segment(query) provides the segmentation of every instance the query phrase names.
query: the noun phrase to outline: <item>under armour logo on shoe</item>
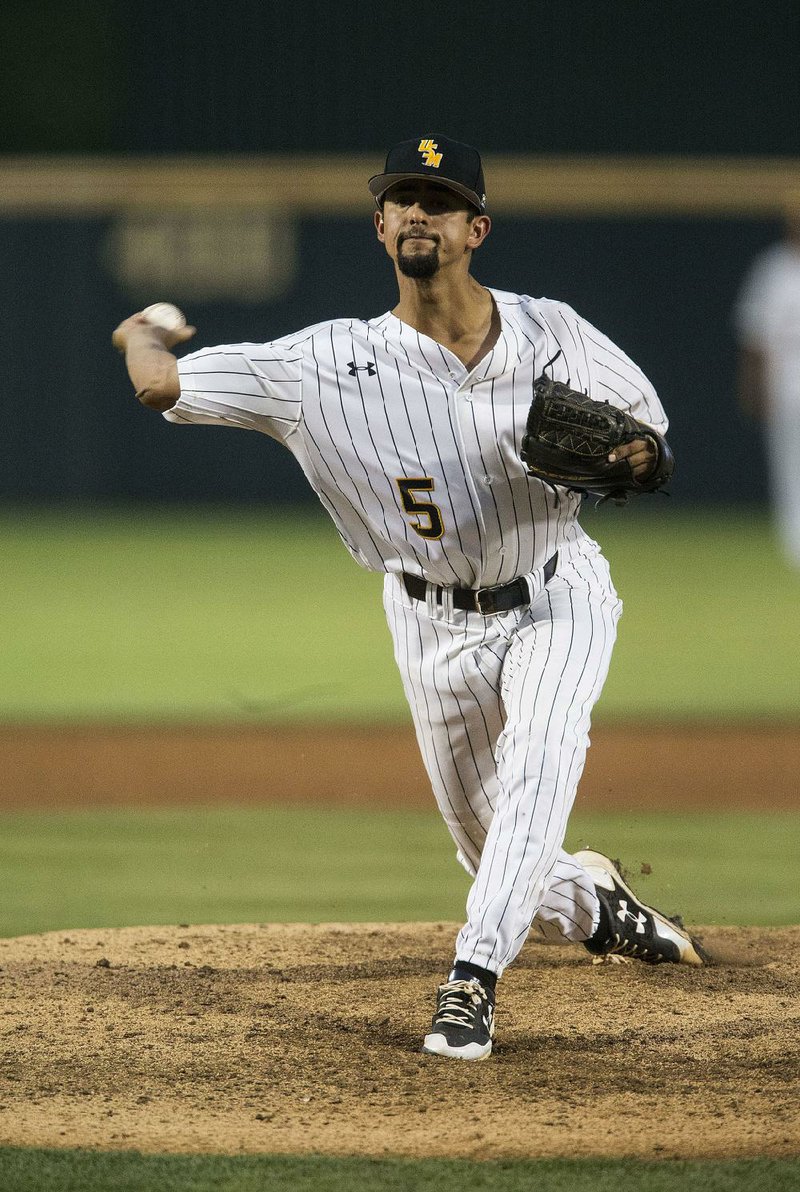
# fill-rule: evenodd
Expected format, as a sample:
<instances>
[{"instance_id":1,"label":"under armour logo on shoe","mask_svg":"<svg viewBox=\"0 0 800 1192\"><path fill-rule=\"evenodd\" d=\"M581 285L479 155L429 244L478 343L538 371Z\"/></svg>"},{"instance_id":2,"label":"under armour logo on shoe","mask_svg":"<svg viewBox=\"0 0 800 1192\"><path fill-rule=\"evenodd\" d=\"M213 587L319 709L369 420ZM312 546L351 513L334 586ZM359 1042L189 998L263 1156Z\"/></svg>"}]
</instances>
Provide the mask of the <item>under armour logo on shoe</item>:
<instances>
[{"instance_id":1,"label":"under armour logo on shoe","mask_svg":"<svg viewBox=\"0 0 800 1192\"><path fill-rule=\"evenodd\" d=\"M369 377L376 375L377 371L376 366L373 362L369 362L364 365L357 365L354 360L353 361L348 362L348 371L350 376L354 377L358 371L366 371Z\"/></svg>"},{"instance_id":2,"label":"under armour logo on shoe","mask_svg":"<svg viewBox=\"0 0 800 1192\"><path fill-rule=\"evenodd\" d=\"M644 934L648 917L642 912L635 914L628 909L628 902L624 899L619 899L619 908L617 912L617 916L623 923L629 919L634 921L636 925L635 930L637 934Z\"/></svg>"}]
</instances>

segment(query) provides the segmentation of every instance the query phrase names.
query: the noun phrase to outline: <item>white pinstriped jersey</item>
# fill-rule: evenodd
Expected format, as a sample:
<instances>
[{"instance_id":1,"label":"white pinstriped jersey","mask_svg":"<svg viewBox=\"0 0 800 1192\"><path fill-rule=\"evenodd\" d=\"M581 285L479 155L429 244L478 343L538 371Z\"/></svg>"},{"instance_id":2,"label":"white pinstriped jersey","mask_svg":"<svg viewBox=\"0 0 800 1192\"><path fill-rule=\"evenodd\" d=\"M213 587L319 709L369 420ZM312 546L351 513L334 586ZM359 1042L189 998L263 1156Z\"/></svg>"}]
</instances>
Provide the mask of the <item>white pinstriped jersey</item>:
<instances>
[{"instance_id":1,"label":"white pinstriped jersey","mask_svg":"<svg viewBox=\"0 0 800 1192\"><path fill-rule=\"evenodd\" d=\"M565 543L583 535L576 521L580 497L562 490L557 494L527 474L518 454L535 381L547 362L560 353L549 373L598 399L613 402L663 434L668 424L655 390L639 368L610 340L563 303L491 290L501 318L501 332L495 347L470 371L446 348L387 313L370 320L336 319L265 344L243 344L201 349L179 360L181 399L164 417L173 422L208 423L255 429L280 440L294 454L354 558L370 570L415 573L434 583L475 588L503 583L538 570Z\"/></svg>"}]
</instances>

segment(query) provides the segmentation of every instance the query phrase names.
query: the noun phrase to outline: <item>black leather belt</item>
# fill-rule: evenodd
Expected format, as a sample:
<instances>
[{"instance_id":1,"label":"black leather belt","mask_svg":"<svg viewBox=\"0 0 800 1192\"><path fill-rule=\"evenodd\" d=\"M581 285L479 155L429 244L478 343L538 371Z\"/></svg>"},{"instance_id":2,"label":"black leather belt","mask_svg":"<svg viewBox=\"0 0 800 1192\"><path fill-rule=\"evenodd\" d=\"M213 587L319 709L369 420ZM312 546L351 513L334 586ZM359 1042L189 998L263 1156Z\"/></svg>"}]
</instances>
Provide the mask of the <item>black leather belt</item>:
<instances>
[{"instance_id":1,"label":"black leather belt","mask_svg":"<svg viewBox=\"0 0 800 1192\"><path fill-rule=\"evenodd\" d=\"M475 590L471 589L455 588L450 589L454 607L461 610L481 612L484 616L506 611L530 603L530 591L525 577L520 577L507 584ZM423 578L407 573L402 573L402 579L407 592L414 599L425 600L427 595L427 583ZM557 553L545 565L543 570L544 584L548 583L555 573L558 559ZM436 586L436 604L442 604L442 588Z\"/></svg>"}]
</instances>

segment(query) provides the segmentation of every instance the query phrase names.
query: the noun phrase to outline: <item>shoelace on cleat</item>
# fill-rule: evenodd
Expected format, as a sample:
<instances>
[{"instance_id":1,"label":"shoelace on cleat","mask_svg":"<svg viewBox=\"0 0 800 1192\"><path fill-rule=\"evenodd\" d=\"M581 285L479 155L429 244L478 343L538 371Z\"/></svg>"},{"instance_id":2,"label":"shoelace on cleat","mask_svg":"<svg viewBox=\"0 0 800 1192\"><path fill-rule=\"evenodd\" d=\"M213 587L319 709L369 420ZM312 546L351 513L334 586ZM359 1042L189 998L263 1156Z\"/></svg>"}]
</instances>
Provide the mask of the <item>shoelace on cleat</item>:
<instances>
[{"instance_id":1,"label":"shoelace on cleat","mask_svg":"<svg viewBox=\"0 0 800 1192\"><path fill-rule=\"evenodd\" d=\"M440 987L440 1000L435 1017L436 1022L447 1023L458 1026L469 1026L476 1016L476 1012L481 1008L484 1000L476 984L461 982L454 982Z\"/></svg>"},{"instance_id":2,"label":"shoelace on cleat","mask_svg":"<svg viewBox=\"0 0 800 1192\"><path fill-rule=\"evenodd\" d=\"M613 937L614 943L604 951L608 954L616 954L638 958L647 961L657 962L662 959L659 953L635 941L624 939L616 933Z\"/></svg>"}]
</instances>

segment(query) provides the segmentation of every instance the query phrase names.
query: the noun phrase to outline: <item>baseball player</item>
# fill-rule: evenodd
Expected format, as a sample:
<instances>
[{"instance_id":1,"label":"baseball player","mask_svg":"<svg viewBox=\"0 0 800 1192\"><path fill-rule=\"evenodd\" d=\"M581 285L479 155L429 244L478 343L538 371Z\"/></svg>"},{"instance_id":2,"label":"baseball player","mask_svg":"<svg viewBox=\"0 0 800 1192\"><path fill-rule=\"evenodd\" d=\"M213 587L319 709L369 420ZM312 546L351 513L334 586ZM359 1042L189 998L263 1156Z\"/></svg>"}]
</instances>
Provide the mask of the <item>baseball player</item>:
<instances>
[{"instance_id":1,"label":"baseball player","mask_svg":"<svg viewBox=\"0 0 800 1192\"><path fill-rule=\"evenodd\" d=\"M532 929L549 938L580 942L596 957L618 954L648 962L703 964L702 950L682 926L639 900L610 859L590 850L571 856L561 848L587 751L591 711L606 678L621 606L601 551L577 523L581 494L532 476L519 457L535 380L542 372L634 416L643 432L616 450L635 483L645 483L665 453L666 416L652 386L634 362L565 304L484 287L471 276L469 264L491 231L480 156L474 148L439 135L414 138L389 150L384 172L370 179L376 235L394 266L400 297L392 310L376 317L332 319L271 342L203 348L176 361L170 349L192 338L193 328L165 331L134 314L113 333L140 401L172 421L247 428L273 436L293 453L357 563L385 573L384 605L396 657L433 792L462 864L474 878L449 974L438 990L436 1010L422 1050L434 1055L480 1061L491 1053L496 984Z\"/></svg>"},{"instance_id":2,"label":"baseball player","mask_svg":"<svg viewBox=\"0 0 800 1192\"><path fill-rule=\"evenodd\" d=\"M800 191L787 196L785 218L786 240L767 248L753 263L741 287L734 317L739 340L739 396L742 410L765 423L772 502L780 539L786 561L800 569Z\"/></svg>"}]
</instances>

